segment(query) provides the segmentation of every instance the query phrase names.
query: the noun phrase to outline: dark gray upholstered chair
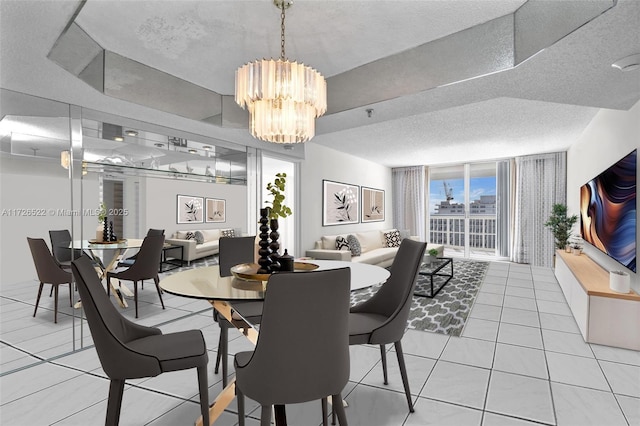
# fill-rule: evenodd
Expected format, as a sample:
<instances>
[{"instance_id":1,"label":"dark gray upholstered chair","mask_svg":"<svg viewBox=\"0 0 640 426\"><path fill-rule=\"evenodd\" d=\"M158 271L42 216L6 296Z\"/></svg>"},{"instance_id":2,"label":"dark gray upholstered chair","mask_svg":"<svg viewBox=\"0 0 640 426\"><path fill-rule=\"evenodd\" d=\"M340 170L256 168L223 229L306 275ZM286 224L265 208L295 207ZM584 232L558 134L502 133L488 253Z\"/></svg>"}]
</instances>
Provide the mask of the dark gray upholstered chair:
<instances>
[{"instance_id":1,"label":"dark gray upholstered chair","mask_svg":"<svg viewBox=\"0 0 640 426\"><path fill-rule=\"evenodd\" d=\"M66 269L70 269L70 264L73 259L79 257L84 253L79 249L72 250L62 246L67 245L71 242L71 235L68 229L63 230L51 230L49 231L52 253L61 266Z\"/></svg>"},{"instance_id":2,"label":"dark gray upholstered chair","mask_svg":"<svg viewBox=\"0 0 640 426\"><path fill-rule=\"evenodd\" d=\"M118 267L128 267L132 266L135 261L137 257L138 253L135 254L122 260L118 262ZM164 229L158 229L150 228L148 231L146 236L160 235L164 235L165 232ZM141 287L144 288L144 286Z\"/></svg>"},{"instance_id":3,"label":"dark gray upholstered chair","mask_svg":"<svg viewBox=\"0 0 640 426\"><path fill-rule=\"evenodd\" d=\"M153 278L163 309L165 309L159 284L159 279L158 272L162 249L164 242L164 235L154 235L145 237L136 260L132 266L125 270L117 272L107 272L107 294L110 294L110 287L111 278L117 278L121 280L133 281L134 286L135 317L138 318L138 293L137 282Z\"/></svg>"},{"instance_id":4,"label":"dark gray upholstered chair","mask_svg":"<svg viewBox=\"0 0 640 426\"><path fill-rule=\"evenodd\" d=\"M118 425L124 388L125 380L146 377L153 377L165 372L196 368L199 386L201 414L205 425L209 425L208 384L207 373L208 355L204 338L200 330L193 330L164 334L158 328L141 326L126 319L118 312L105 293L102 285L88 257L84 256L72 262L72 269L83 303L83 307L91 333L103 370L111 381L109 391L105 425Z\"/></svg>"},{"instance_id":5,"label":"dark gray upholstered chair","mask_svg":"<svg viewBox=\"0 0 640 426\"><path fill-rule=\"evenodd\" d=\"M296 273L276 273L270 277L267 286L258 340L254 352L241 352L235 355L236 384L239 424L244 425L244 395L262 404L261 426L270 425L272 405L280 406L322 399L323 423L327 423L326 397L331 395L334 409L342 426L347 424L341 393L348 381L350 369L348 327L350 283L350 268Z\"/></svg>"},{"instance_id":6,"label":"dark gray upholstered chair","mask_svg":"<svg viewBox=\"0 0 640 426\"><path fill-rule=\"evenodd\" d=\"M427 243L407 239L403 239L390 270L391 274L389 278L371 298L351 308L349 318L350 345L363 344L375 344L380 345L384 379L384 383L388 385L385 344L394 344L410 413L414 412L402 349L401 340L405 332L407 321L411 306L416 280Z\"/></svg>"},{"instance_id":7,"label":"dark gray upholstered chair","mask_svg":"<svg viewBox=\"0 0 640 426\"><path fill-rule=\"evenodd\" d=\"M35 318L44 284L51 284L55 294L54 301L54 322L57 323L59 285L63 284L69 284L69 296L70 304L72 304L71 286L72 280L72 276L70 272L64 270L51 253L44 239L35 238L27 238L27 239L40 283L37 298L33 315Z\"/></svg>"},{"instance_id":8,"label":"dark gray upholstered chair","mask_svg":"<svg viewBox=\"0 0 640 426\"><path fill-rule=\"evenodd\" d=\"M255 262L255 236L248 236L246 237L221 237L219 240L219 268L221 277L231 276L231 267L243 263L251 263ZM223 377L223 385L225 388L227 384L228 368L228 329L231 324L214 310L214 319L219 323L220 329L220 336L214 373L218 374L220 363L222 363ZM252 324L259 324L261 316L263 303L262 301L236 301L231 304L232 309L248 322Z\"/></svg>"}]
</instances>

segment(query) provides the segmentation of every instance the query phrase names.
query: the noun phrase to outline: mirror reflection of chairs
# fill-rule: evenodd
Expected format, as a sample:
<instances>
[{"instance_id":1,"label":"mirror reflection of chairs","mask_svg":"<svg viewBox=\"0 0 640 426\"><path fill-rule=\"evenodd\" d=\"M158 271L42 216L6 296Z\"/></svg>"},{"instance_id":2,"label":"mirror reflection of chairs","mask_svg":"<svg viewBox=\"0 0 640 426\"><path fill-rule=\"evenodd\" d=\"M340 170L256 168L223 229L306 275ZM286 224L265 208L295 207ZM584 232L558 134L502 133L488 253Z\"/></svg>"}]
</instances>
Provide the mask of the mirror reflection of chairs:
<instances>
[{"instance_id":1,"label":"mirror reflection of chairs","mask_svg":"<svg viewBox=\"0 0 640 426\"><path fill-rule=\"evenodd\" d=\"M128 267L132 266L135 261L137 257L138 253L135 254L119 261L117 266L120 267ZM164 229L158 229L150 228L148 231L146 236L162 235L166 235ZM144 286L141 287L144 288Z\"/></svg>"},{"instance_id":2,"label":"mirror reflection of chairs","mask_svg":"<svg viewBox=\"0 0 640 426\"><path fill-rule=\"evenodd\" d=\"M112 278L127 281L132 281L134 285L135 318L138 318L138 282L149 279L153 279L163 309L165 309L159 284L159 265L165 236L161 234L159 235L153 235L145 237L136 258L135 262L127 269L120 271L111 271L107 272L107 295L109 295L111 290ZM120 297L120 295L115 296Z\"/></svg>"},{"instance_id":3,"label":"mirror reflection of chairs","mask_svg":"<svg viewBox=\"0 0 640 426\"><path fill-rule=\"evenodd\" d=\"M221 277L232 276L231 267L244 263L251 263L255 261L255 236L248 236L246 237L221 237L219 240L219 269ZM226 387L228 379L228 331L231 324L214 310L214 320L217 321L220 327L220 333L215 367L214 372L218 375L220 364L222 364L223 375L222 379L223 383L223 387ZM233 311L237 312L238 315L251 324L256 325L260 323L263 305L263 301L234 301L233 303L229 303Z\"/></svg>"},{"instance_id":4,"label":"mirror reflection of chairs","mask_svg":"<svg viewBox=\"0 0 640 426\"><path fill-rule=\"evenodd\" d=\"M59 286L65 284L69 284L69 300L72 305L72 274L64 269L51 253L44 239L27 237L27 239L40 283L37 298L33 315L35 318L39 304L44 284L51 284L54 295L54 323L57 323L58 303Z\"/></svg>"},{"instance_id":5,"label":"mirror reflection of chairs","mask_svg":"<svg viewBox=\"0 0 640 426\"><path fill-rule=\"evenodd\" d=\"M103 369L110 380L109 395L107 405L106 426L118 426L126 379L153 377L166 372L196 368L199 387L200 407L204 425L209 425L208 383L207 372L208 355L205 340L200 330L192 330L163 334L159 328L142 326L128 320L120 314L104 291L102 284L88 258L84 256L72 262L72 268L83 303L83 307L99 359ZM144 258L140 255L136 264Z\"/></svg>"}]
</instances>

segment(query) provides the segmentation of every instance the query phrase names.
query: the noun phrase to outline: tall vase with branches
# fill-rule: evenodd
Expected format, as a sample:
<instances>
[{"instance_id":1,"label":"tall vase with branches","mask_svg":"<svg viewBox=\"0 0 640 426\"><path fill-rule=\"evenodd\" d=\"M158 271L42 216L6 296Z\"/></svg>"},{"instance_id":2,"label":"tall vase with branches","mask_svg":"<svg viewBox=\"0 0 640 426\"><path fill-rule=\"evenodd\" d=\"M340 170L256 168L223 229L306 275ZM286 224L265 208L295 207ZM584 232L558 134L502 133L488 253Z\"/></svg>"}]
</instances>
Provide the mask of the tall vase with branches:
<instances>
[{"instance_id":1,"label":"tall vase with branches","mask_svg":"<svg viewBox=\"0 0 640 426\"><path fill-rule=\"evenodd\" d=\"M284 194L286 186L286 173L277 173L273 182L269 182L266 187L273 199L265 201L266 204L270 205L268 214L270 219L270 227L271 231L270 235L271 243L269 247L271 250L272 269L279 270L279 264L278 260L279 254L279 245L278 241L279 235L278 231L279 227L278 218L285 218L293 214L291 208L284 204L285 198Z\"/></svg>"}]
</instances>

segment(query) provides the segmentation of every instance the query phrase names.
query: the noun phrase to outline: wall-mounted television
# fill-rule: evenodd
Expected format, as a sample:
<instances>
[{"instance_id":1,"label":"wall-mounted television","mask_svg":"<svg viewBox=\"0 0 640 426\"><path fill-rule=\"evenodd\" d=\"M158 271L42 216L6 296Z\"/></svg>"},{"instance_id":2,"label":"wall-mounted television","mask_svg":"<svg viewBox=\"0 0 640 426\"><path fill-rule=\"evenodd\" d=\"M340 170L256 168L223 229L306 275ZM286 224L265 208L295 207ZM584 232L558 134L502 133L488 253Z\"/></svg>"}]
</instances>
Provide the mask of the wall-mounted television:
<instances>
[{"instance_id":1,"label":"wall-mounted television","mask_svg":"<svg viewBox=\"0 0 640 426\"><path fill-rule=\"evenodd\" d=\"M637 216L636 203L637 181L637 150L635 150L580 187L580 231L583 239L632 271L636 273L637 245L636 236Z\"/></svg>"}]
</instances>

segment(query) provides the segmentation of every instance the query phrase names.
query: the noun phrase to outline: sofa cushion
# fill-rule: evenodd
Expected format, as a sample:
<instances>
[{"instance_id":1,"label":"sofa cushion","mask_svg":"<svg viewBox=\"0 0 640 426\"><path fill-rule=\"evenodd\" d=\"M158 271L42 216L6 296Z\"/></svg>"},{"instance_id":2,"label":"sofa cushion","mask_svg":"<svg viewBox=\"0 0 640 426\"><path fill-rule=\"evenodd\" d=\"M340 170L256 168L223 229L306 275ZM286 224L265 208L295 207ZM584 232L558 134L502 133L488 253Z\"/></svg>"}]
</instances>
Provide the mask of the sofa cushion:
<instances>
[{"instance_id":1,"label":"sofa cushion","mask_svg":"<svg viewBox=\"0 0 640 426\"><path fill-rule=\"evenodd\" d=\"M362 253L360 242L356 236L352 234L348 234L347 239L348 245L351 252L352 256L360 256Z\"/></svg>"},{"instance_id":2,"label":"sofa cushion","mask_svg":"<svg viewBox=\"0 0 640 426\"><path fill-rule=\"evenodd\" d=\"M377 231L369 231L365 232L357 233L355 235L359 242L363 253L379 248L383 248L382 235L381 231L375 230Z\"/></svg>"},{"instance_id":3,"label":"sofa cushion","mask_svg":"<svg viewBox=\"0 0 640 426\"><path fill-rule=\"evenodd\" d=\"M319 248L326 249L336 249L336 239L337 235L327 235L329 236L323 236L321 239L322 245L323 246Z\"/></svg>"},{"instance_id":4,"label":"sofa cushion","mask_svg":"<svg viewBox=\"0 0 640 426\"><path fill-rule=\"evenodd\" d=\"M394 248L381 248L377 249L364 253L360 256L351 259L353 262L370 264L377 265L386 263L393 260L399 248L392 247Z\"/></svg>"},{"instance_id":5,"label":"sofa cushion","mask_svg":"<svg viewBox=\"0 0 640 426\"><path fill-rule=\"evenodd\" d=\"M198 255L203 254L209 253L213 254L219 250L219 240L214 240L216 241L211 241L196 245L196 252Z\"/></svg>"},{"instance_id":6,"label":"sofa cushion","mask_svg":"<svg viewBox=\"0 0 640 426\"><path fill-rule=\"evenodd\" d=\"M338 250L350 250L349 245L349 244L346 238L342 236L337 236L336 239L336 243L335 248Z\"/></svg>"},{"instance_id":7,"label":"sofa cushion","mask_svg":"<svg viewBox=\"0 0 640 426\"><path fill-rule=\"evenodd\" d=\"M209 229L205 230L202 230L202 231L204 238L204 243L217 240L220 238L220 230L218 229Z\"/></svg>"},{"instance_id":8,"label":"sofa cushion","mask_svg":"<svg viewBox=\"0 0 640 426\"><path fill-rule=\"evenodd\" d=\"M384 232L383 234L385 241L385 247L399 247L401 239L400 236L400 232L395 229Z\"/></svg>"}]
</instances>

